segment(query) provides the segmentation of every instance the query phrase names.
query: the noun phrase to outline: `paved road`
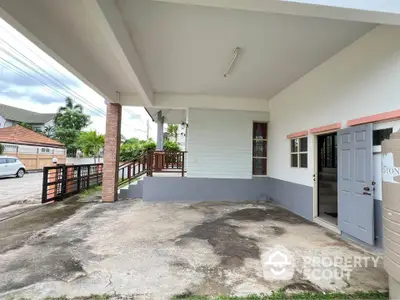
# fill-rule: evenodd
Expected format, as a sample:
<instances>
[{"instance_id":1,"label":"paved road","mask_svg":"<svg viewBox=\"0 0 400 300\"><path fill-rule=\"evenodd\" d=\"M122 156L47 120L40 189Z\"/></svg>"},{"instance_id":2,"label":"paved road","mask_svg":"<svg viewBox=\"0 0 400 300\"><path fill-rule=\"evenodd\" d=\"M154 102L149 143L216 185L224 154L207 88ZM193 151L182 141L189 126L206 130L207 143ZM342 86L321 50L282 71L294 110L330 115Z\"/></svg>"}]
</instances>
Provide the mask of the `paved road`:
<instances>
[{"instance_id":1,"label":"paved road","mask_svg":"<svg viewBox=\"0 0 400 300\"><path fill-rule=\"evenodd\" d=\"M31 174L27 174L22 178L0 178L0 208L11 204L18 203L40 203L41 199L42 179L42 173L33 173Z\"/></svg>"}]
</instances>

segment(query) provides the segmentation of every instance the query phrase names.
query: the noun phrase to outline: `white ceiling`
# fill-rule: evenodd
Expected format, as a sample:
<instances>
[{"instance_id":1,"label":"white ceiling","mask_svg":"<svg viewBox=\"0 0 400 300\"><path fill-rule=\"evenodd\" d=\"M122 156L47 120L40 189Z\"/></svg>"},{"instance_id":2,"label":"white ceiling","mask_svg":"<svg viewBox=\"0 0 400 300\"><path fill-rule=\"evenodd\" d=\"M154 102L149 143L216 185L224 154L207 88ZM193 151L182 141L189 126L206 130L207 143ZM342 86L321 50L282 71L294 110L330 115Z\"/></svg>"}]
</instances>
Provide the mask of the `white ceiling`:
<instances>
[{"instance_id":1,"label":"white ceiling","mask_svg":"<svg viewBox=\"0 0 400 300\"><path fill-rule=\"evenodd\" d=\"M164 118L164 122L170 124L181 124L182 122L186 122L186 110L182 109L163 109L151 107L147 107L146 109L148 113L155 122L157 122L158 118L158 113L161 109L162 115Z\"/></svg>"},{"instance_id":2,"label":"white ceiling","mask_svg":"<svg viewBox=\"0 0 400 300\"><path fill-rule=\"evenodd\" d=\"M268 99L372 29L374 24L255 12L167 3L144 0L116 0L118 6L155 92L202 94L241 97L251 97ZM223 75L235 47L240 47L242 51L230 76L224 79Z\"/></svg>"},{"instance_id":3,"label":"white ceiling","mask_svg":"<svg viewBox=\"0 0 400 300\"><path fill-rule=\"evenodd\" d=\"M79 67L90 69L92 77L99 77L98 81L112 86L115 90L132 93L136 91L132 85L122 73L121 68L109 42L101 33L98 27L98 23L95 17L91 12L89 3L85 6L84 0L57 1L47 0L35 0L34 4L30 1L15 1L16 4L24 5L26 9L32 15L32 19L39 19L43 26L51 27L46 32L49 36L53 35L62 36L62 38L58 44L65 43L64 48L76 57L85 55ZM28 18L24 17L25 21Z\"/></svg>"}]
</instances>

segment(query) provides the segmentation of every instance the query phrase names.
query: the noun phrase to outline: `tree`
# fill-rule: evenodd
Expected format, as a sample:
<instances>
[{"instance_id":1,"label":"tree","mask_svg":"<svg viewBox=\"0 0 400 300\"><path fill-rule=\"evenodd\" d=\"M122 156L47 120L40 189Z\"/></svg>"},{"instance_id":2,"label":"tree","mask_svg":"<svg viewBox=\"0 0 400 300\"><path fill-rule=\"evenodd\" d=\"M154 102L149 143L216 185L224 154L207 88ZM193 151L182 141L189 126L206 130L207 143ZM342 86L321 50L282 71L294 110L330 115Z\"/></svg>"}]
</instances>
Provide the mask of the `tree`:
<instances>
[{"instance_id":1,"label":"tree","mask_svg":"<svg viewBox=\"0 0 400 300\"><path fill-rule=\"evenodd\" d=\"M125 144L136 144L140 142L140 140L136 138L129 138L131 139L126 139L124 143Z\"/></svg>"},{"instance_id":2,"label":"tree","mask_svg":"<svg viewBox=\"0 0 400 300\"><path fill-rule=\"evenodd\" d=\"M0 155L4 153L5 151L5 146L2 144L0 144Z\"/></svg>"},{"instance_id":3,"label":"tree","mask_svg":"<svg viewBox=\"0 0 400 300\"><path fill-rule=\"evenodd\" d=\"M29 124L25 122L18 122L18 125L30 130L33 130L33 127Z\"/></svg>"},{"instance_id":4,"label":"tree","mask_svg":"<svg viewBox=\"0 0 400 300\"><path fill-rule=\"evenodd\" d=\"M59 108L55 118L55 122L54 137L65 145L67 149L67 154L70 156L75 156L77 149L77 141L79 137L82 130L90 124L90 116L85 114L81 105L75 104L71 98L67 97L65 101L65 106Z\"/></svg>"},{"instance_id":5,"label":"tree","mask_svg":"<svg viewBox=\"0 0 400 300\"><path fill-rule=\"evenodd\" d=\"M43 130L42 134L49 138L53 138L54 137L55 127L50 125L46 125Z\"/></svg>"},{"instance_id":6,"label":"tree","mask_svg":"<svg viewBox=\"0 0 400 300\"><path fill-rule=\"evenodd\" d=\"M18 125L21 126L25 128L41 134L43 133L41 129L39 128L33 128L33 126L25 122L18 122Z\"/></svg>"},{"instance_id":7,"label":"tree","mask_svg":"<svg viewBox=\"0 0 400 300\"><path fill-rule=\"evenodd\" d=\"M104 135L100 134L99 134L95 131L90 131L86 132L81 132L77 142L77 148L81 149L85 156L92 157L94 158L94 163L96 163L96 159L100 154L101 149L104 148Z\"/></svg>"},{"instance_id":8,"label":"tree","mask_svg":"<svg viewBox=\"0 0 400 300\"><path fill-rule=\"evenodd\" d=\"M178 137L178 125L176 124L168 124L167 133L168 141L170 138L174 138L175 142L177 141Z\"/></svg>"},{"instance_id":9,"label":"tree","mask_svg":"<svg viewBox=\"0 0 400 300\"><path fill-rule=\"evenodd\" d=\"M146 140L139 140L135 138L133 138L126 141L122 146L121 144L120 155L120 160L123 161L130 161L135 159L139 157L147 151L150 150L155 150L156 148L156 143L151 139L144 141Z\"/></svg>"}]
</instances>

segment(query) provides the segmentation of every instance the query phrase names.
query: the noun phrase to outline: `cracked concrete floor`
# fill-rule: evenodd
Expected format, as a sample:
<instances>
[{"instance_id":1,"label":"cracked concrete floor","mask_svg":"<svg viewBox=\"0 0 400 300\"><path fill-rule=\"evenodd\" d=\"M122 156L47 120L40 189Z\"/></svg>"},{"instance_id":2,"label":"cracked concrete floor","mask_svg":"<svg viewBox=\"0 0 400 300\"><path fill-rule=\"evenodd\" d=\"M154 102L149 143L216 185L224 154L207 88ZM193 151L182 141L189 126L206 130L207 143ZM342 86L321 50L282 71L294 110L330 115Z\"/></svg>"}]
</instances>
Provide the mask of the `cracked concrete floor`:
<instances>
[{"instance_id":1,"label":"cracked concrete floor","mask_svg":"<svg viewBox=\"0 0 400 300\"><path fill-rule=\"evenodd\" d=\"M382 260L358 247L342 240L336 235L285 210L267 203L253 202L233 203L221 202L189 204L181 203L145 203L141 201L126 200L111 204L64 202L50 205L0 223L0 298L13 297L28 297L32 299L39 299L49 296L67 295L71 297L107 293L111 294L134 295L158 299L163 299L180 294L216 295L226 294L245 295L253 293L269 293L280 288L292 290L331 290L349 292L360 290L367 291L387 289L387 277L382 265ZM375 268L370 260L365 266L357 264L351 271L350 276L330 278L306 278L305 264L301 262L304 257L335 257L350 258L366 256L379 260ZM266 275L263 255L277 245L283 245L293 257L293 278L289 280L275 280ZM336 267L324 266L331 271Z\"/></svg>"}]
</instances>

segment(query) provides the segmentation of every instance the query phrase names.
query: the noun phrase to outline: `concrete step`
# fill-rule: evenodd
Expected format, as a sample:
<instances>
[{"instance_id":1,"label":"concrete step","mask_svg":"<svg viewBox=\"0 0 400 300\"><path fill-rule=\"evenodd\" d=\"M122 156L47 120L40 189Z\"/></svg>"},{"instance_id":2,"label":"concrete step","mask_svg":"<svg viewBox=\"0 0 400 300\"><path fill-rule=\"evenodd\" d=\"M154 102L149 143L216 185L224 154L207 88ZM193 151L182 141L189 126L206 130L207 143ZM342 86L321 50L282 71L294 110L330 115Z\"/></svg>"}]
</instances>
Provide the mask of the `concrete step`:
<instances>
[{"instance_id":1,"label":"concrete step","mask_svg":"<svg viewBox=\"0 0 400 300\"><path fill-rule=\"evenodd\" d=\"M330 213L338 212L337 211L338 209L336 205L332 204L320 204L319 209L320 214L325 212Z\"/></svg>"},{"instance_id":2,"label":"concrete step","mask_svg":"<svg viewBox=\"0 0 400 300\"><path fill-rule=\"evenodd\" d=\"M337 195L337 190L336 190L331 187L321 187L320 185L319 190L319 194L322 195Z\"/></svg>"},{"instance_id":3,"label":"concrete step","mask_svg":"<svg viewBox=\"0 0 400 300\"><path fill-rule=\"evenodd\" d=\"M324 204L330 205L332 204L337 205L338 198L337 195L320 195L319 198L319 204L322 205L326 205Z\"/></svg>"},{"instance_id":4,"label":"concrete step","mask_svg":"<svg viewBox=\"0 0 400 300\"><path fill-rule=\"evenodd\" d=\"M319 180L322 181L329 181L336 182L337 180L337 174L335 173L329 173L329 172L327 173L321 172L317 175L319 175Z\"/></svg>"},{"instance_id":5,"label":"concrete step","mask_svg":"<svg viewBox=\"0 0 400 300\"><path fill-rule=\"evenodd\" d=\"M322 168L322 173L326 173L337 174L337 168Z\"/></svg>"},{"instance_id":6,"label":"concrete step","mask_svg":"<svg viewBox=\"0 0 400 300\"><path fill-rule=\"evenodd\" d=\"M119 198L142 198L143 196L143 180L145 176L143 176L141 177L130 184L126 186L125 186L119 190Z\"/></svg>"},{"instance_id":7,"label":"concrete step","mask_svg":"<svg viewBox=\"0 0 400 300\"><path fill-rule=\"evenodd\" d=\"M331 181L319 181L319 187L322 188L330 188L332 190L337 191L337 182Z\"/></svg>"}]
</instances>

